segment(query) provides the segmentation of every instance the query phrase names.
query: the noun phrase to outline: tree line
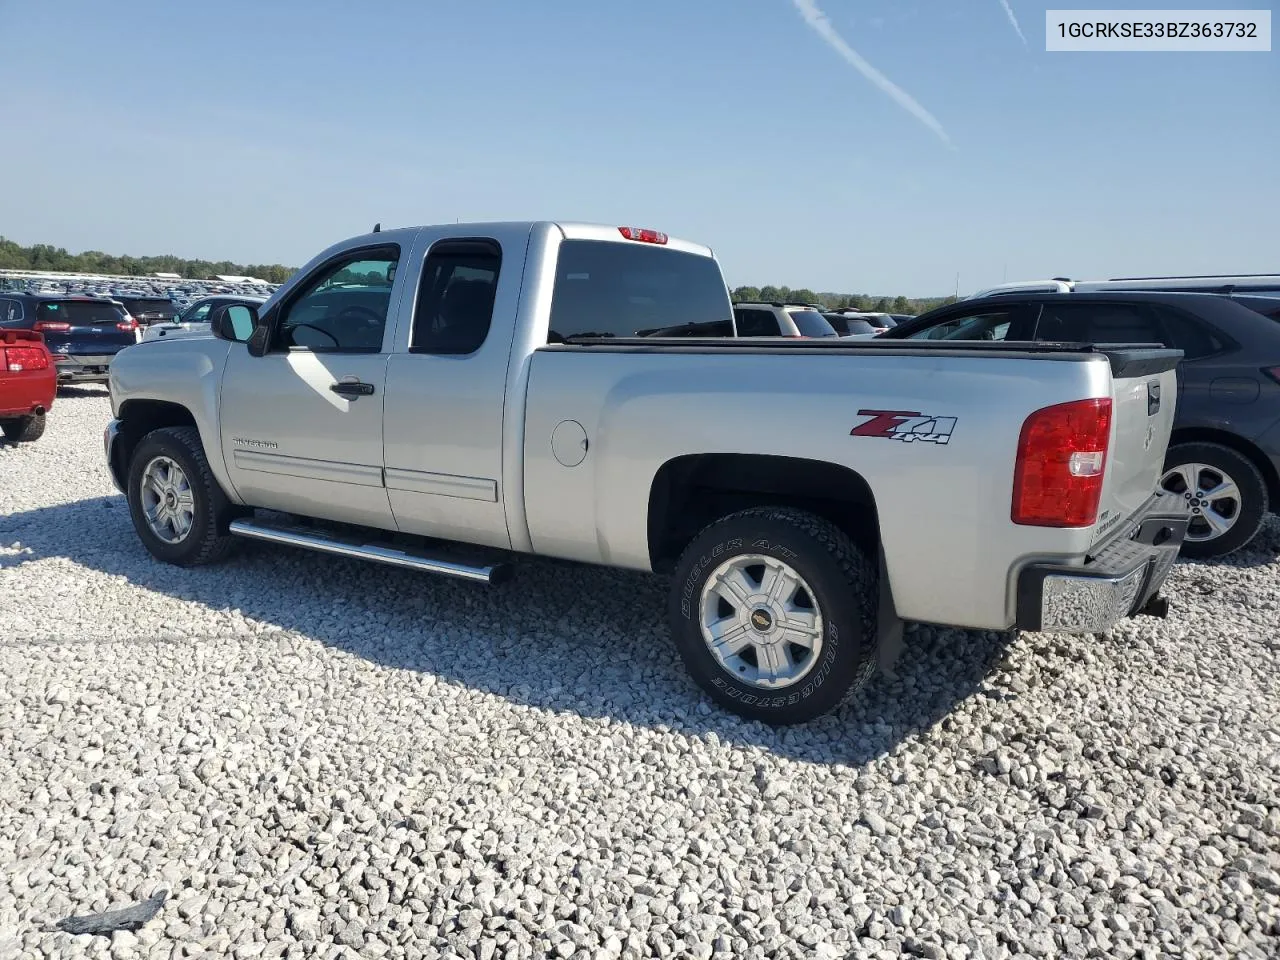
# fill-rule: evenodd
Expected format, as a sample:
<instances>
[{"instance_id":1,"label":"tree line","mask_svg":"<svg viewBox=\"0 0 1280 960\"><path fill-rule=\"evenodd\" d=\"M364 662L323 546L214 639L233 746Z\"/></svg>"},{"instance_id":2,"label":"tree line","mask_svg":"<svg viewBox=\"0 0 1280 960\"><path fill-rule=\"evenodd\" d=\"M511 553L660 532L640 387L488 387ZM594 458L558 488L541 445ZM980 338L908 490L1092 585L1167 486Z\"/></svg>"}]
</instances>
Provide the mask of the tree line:
<instances>
[{"instance_id":1,"label":"tree line","mask_svg":"<svg viewBox=\"0 0 1280 960\"><path fill-rule=\"evenodd\" d=\"M826 309L839 310L849 309L867 312L916 315L941 305L955 302L955 297L916 298L875 296L864 294L852 294L825 292L815 292L806 288L793 289L786 286L739 286L731 291L733 302L774 302L822 304Z\"/></svg>"},{"instance_id":2,"label":"tree line","mask_svg":"<svg viewBox=\"0 0 1280 960\"><path fill-rule=\"evenodd\" d=\"M240 275L257 277L272 283L283 283L297 269L276 264L238 264L227 261L211 261L181 258L173 255L137 257L111 255L96 250L73 254L62 248L46 244L37 244L27 247L0 236L0 269L123 275L145 277L157 272L174 273L186 279L207 279L216 275Z\"/></svg>"}]
</instances>

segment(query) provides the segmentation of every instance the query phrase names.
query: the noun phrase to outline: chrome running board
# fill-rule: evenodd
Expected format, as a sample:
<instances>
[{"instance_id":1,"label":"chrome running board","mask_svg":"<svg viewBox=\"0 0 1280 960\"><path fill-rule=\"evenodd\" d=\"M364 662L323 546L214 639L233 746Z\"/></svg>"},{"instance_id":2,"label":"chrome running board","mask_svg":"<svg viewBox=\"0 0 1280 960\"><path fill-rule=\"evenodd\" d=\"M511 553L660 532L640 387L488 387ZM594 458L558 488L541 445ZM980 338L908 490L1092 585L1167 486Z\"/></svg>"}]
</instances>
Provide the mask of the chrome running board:
<instances>
[{"instance_id":1,"label":"chrome running board","mask_svg":"<svg viewBox=\"0 0 1280 960\"><path fill-rule=\"evenodd\" d=\"M328 554L360 559L421 572L439 574L480 583L495 584L507 579L511 569L509 564L475 565L386 544L280 524L274 524L260 520L238 519L230 523L229 532L235 535L271 543L288 545Z\"/></svg>"}]
</instances>

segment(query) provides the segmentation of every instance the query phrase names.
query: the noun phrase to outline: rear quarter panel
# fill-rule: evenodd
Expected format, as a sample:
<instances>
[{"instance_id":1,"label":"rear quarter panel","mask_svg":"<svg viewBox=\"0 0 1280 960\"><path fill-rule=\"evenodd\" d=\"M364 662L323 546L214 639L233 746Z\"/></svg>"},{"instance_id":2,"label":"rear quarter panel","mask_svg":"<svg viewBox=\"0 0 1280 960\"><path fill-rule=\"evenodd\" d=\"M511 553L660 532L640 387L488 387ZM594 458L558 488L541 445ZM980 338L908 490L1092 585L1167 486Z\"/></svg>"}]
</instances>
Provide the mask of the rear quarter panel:
<instances>
[{"instance_id":1,"label":"rear quarter panel","mask_svg":"<svg viewBox=\"0 0 1280 960\"><path fill-rule=\"evenodd\" d=\"M650 493L656 472L672 458L697 453L756 453L834 462L860 473L875 495L886 563L897 609L903 618L1001 630L1014 621L1012 580L1023 563L1041 559L1079 561L1092 538L1092 530L1054 530L1014 525L1010 519L1013 468L1022 421L1034 409L1084 397L1111 395L1107 361L904 355L640 353L594 348L537 350L528 386L525 440L525 500L532 546L538 553L639 569L651 569L646 528ZM861 410L894 410L956 419L947 444L850 435L854 427L869 419ZM580 423L588 436L588 455L578 467L563 467L552 454L551 439L557 425L570 419Z\"/></svg>"}]
</instances>

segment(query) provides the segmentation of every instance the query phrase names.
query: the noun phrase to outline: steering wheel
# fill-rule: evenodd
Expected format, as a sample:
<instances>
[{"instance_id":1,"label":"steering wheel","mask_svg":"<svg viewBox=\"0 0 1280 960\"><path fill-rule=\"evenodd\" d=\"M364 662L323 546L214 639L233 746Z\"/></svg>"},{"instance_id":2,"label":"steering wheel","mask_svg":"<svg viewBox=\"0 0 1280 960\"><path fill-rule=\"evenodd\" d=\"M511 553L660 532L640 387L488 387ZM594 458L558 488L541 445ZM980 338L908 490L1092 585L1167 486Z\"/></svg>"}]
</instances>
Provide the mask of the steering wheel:
<instances>
[{"instance_id":1,"label":"steering wheel","mask_svg":"<svg viewBox=\"0 0 1280 960\"><path fill-rule=\"evenodd\" d=\"M304 328L313 330L333 341L335 347L340 346L340 341L330 332L310 323L303 322L291 325L291 331L295 331Z\"/></svg>"}]
</instances>

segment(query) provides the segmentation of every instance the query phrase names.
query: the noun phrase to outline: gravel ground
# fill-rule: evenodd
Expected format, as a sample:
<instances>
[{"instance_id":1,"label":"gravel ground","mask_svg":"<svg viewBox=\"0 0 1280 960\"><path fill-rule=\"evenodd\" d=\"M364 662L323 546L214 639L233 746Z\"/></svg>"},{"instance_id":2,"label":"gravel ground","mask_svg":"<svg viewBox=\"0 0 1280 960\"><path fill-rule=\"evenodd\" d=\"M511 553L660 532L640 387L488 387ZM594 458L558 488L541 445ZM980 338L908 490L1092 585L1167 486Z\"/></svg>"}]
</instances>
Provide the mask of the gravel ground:
<instances>
[{"instance_id":1,"label":"gravel ground","mask_svg":"<svg viewBox=\"0 0 1280 960\"><path fill-rule=\"evenodd\" d=\"M768 957L1256 957L1280 956L1280 630L1280 525L1231 565L1179 564L1172 579L1173 617L1129 623L1107 638L1057 639L914 628L892 675L881 675L837 716L779 733L709 707L686 678L662 626L662 585L643 577L537 560L508 586L490 589L252 543L228 565L185 571L157 564L144 552L102 467L100 432L110 413L104 393L80 389L60 398L41 442L0 450L0 959L54 957ZM138 902L163 886L173 891L158 917L138 932L98 937L49 931L54 920Z\"/></svg>"}]
</instances>

